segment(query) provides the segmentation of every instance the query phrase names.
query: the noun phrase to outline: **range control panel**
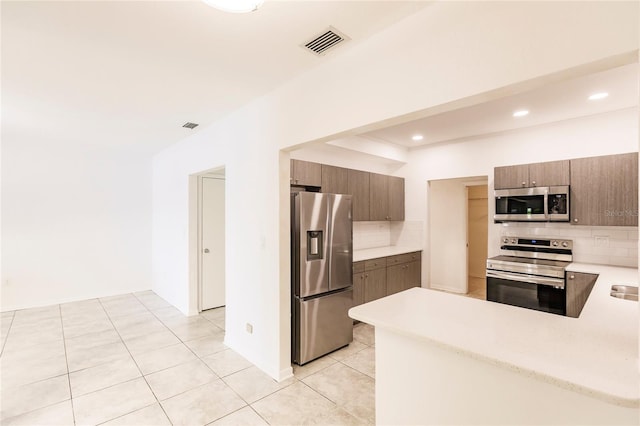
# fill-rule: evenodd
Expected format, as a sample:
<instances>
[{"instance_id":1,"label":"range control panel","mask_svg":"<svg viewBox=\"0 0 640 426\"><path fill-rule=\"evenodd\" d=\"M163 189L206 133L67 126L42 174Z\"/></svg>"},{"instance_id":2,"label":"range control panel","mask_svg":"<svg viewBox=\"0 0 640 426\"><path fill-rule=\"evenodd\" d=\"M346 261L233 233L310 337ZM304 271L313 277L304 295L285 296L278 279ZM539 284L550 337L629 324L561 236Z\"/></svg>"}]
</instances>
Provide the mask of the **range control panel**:
<instances>
[{"instance_id":1,"label":"range control panel","mask_svg":"<svg viewBox=\"0 0 640 426\"><path fill-rule=\"evenodd\" d=\"M559 239L537 238L510 237L506 236L501 238L502 246L519 247L544 247L571 250L573 245L572 240Z\"/></svg>"}]
</instances>

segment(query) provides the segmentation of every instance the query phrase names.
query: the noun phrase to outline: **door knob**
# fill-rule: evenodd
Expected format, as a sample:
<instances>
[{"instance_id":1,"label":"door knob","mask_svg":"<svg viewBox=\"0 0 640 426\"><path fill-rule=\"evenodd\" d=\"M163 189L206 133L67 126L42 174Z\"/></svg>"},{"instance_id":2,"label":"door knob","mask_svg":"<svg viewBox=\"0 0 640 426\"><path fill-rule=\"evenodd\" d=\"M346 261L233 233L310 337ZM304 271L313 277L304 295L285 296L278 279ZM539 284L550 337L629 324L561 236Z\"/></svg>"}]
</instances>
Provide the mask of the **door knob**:
<instances>
[{"instance_id":1,"label":"door knob","mask_svg":"<svg viewBox=\"0 0 640 426\"><path fill-rule=\"evenodd\" d=\"M204 253L209 253L210 252L208 248L205 248L204 251Z\"/></svg>"}]
</instances>

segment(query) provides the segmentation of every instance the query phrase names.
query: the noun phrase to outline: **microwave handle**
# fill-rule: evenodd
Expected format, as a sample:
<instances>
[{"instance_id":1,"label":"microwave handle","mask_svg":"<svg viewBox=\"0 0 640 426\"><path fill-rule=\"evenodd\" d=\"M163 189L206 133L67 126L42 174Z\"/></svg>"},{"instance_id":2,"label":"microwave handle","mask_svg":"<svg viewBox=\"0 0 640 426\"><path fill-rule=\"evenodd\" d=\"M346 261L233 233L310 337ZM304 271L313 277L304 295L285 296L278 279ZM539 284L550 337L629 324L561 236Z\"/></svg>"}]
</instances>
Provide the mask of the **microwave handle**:
<instances>
[{"instance_id":1,"label":"microwave handle","mask_svg":"<svg viewBox=\"0 0 640 426\"><path fill-rule=\"evenodd\" d=\"M549 193L548 189L549 188L545 189L544 202L544 207L543 205L544 211L544 215L547 220L549 219L548 201Z\"/></svg>"}]
</instances>

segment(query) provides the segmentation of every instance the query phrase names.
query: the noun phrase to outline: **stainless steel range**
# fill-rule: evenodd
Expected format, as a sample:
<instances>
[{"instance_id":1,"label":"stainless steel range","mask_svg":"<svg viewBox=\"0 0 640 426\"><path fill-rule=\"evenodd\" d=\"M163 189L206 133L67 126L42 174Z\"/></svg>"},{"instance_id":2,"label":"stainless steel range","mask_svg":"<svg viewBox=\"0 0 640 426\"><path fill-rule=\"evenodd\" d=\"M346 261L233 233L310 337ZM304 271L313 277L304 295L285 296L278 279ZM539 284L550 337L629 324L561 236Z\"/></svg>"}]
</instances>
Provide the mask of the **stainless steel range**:
<instances>
[{"instance_id":1,"label":"stainless steel range","mask_svg":"<svg viewBox=\"0 0 640 426\"><path fill-rule=\"evenodd\" d=\"M501 255L487 260L487 300L566 316L565 268L571 263L573 244L572 240L557 239L510 237L501 237Z\"/></svg>"}]
</instances>

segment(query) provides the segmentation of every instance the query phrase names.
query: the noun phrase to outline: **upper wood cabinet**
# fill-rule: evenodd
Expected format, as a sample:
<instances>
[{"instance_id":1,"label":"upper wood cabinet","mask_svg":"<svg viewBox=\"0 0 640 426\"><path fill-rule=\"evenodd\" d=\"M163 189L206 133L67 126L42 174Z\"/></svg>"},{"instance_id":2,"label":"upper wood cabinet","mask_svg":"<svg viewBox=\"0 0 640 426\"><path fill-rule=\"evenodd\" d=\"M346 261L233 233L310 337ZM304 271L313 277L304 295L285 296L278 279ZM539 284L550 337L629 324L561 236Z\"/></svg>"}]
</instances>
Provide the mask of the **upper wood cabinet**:
<instances>
[{"instance_id":1,"label":"upper wood cabinet","mask_svg":"<svg viewBox=\"0 0 640 426\"><path fill-rule=\"evenodd\" d=\"M348 193L352 195L352 215L353 221L366 221L370 220L369 205L370 207L370 194L369 190L370 182L370 173L356 170L348 169Z\"/></svg>"},{"instance_id":2,"label":"upper wood cabinet","mask_svg":"<svg viewBox=\"0 0 640 426\"><path fill-rule=\"evenodd\" d=\"M526 187L529 181L529 165L517 165L513 166L494 167L494 189L509 189L513 188Z\"/></svg>"},{"instance_id":3,"label":"upper wood cabinet","mask_svg":"<svg viewBox=\"0 0 640 426\"><path fill-rule=\"evenodd\" d=\"M348 175L349 169L322 164L321 183L322 192L328 193L345 194L349 194Z\"/></svg>"},{"instance_id":4,"label":"upper wood cabinet","mask_svg":"<svg viewBox=\"0 0 640 426\"><path fill-rule=\"evenodd\" d=\"M291 160L290 163L291 170L290 175L290 182L292 185L311 186L321 187L322 181L322 164L298 160Z\"/></svg>"},{"instance_id":5,"label":"upper wood cabinet","mask_svg":"<svg viewBox=\"0 0 640 426\"><path fill-rule=\"evenodd\" d=\"M570 160L563 160L557 161L510 166L496 167L494 170L494 189L507 189L529 187L557 186L570 184Z\"/></svg>"},{"instance_id":6,"label":"upper wood cabinet","mask_svg":"<svg viewBox=\"0 0 640 426\"><path fill-rule=\"evenodd\" d=\"M571 222L578 225L613 226L638 226L638 153L623 154L576 159L571 160L571 191L570 206Z\"/></svg>"},{"instance_id":7,"label":"upper wood cabinet","mask_svg":"<svg viewBox=\"0 0 640 426\"><path fill-rule=\"evenodd\" d=\"M381 221L388 220L389 202L389 181L387 176L374 173L370 173L370 220L375 221Z\"/></svg>"},{"instance_id":8,"label":"upper wood cabinet","mask_svg":"<svg viewBox=\"0 0 640 426\"><path fill-rule=\"evenodd\" d=\"M405 217L405 182L404 178L388 176L389 183L388 186L388 209L389 220L396 221L403 221Z\"/></svg>"},{"instance_id":9,"label":"upper wood cabinet","mask_svg":"<svg viewBox=\"0 0 640 426\"><path fill-rule=\"evenodd\" d=\"M353 221L403 221L405 216L405 191L403 178L344 168L299 160L291 160L291 185L321 187L322 193L329 193L348 194L352 195L352 215Z\"/></svg>"},{"instance_id":10,"label":"upper wood cabinet","mask_svg":"<svg viewBox=\"0 0 640 426\"><path fill-rule=\"evenodd\" d=\"M372 173L370 175L370 220L375 221L383 221L387 220L398 221L404 220L404 179L402 178Z\"/></svg>"}]
</instances>

